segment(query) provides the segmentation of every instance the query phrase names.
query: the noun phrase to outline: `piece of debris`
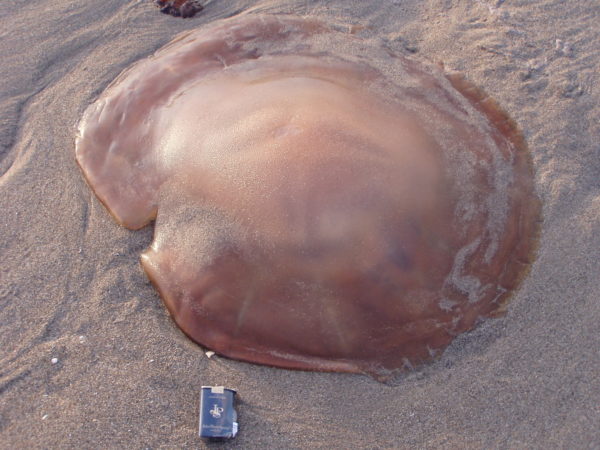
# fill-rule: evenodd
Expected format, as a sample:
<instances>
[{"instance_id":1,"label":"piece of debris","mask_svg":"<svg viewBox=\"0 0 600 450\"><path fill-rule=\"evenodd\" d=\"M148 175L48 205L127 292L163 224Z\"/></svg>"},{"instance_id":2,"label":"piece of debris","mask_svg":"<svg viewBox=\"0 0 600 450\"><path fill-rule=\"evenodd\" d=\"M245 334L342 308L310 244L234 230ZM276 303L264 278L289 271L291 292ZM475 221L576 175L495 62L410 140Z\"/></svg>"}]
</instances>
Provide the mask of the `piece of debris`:
<instances>
[{"instance_id":1,"label":"piece of debris","mask_svg":"<svg viewBox=\"0 0 600 450\"><path fill-rule=\"evenodd\" d=\"M156 0L155 2L162 13L169 14L175 17L190 18L194 16L198 12L203 10L203 5L197 0Z\"/></svg>"},{"instance_id":2,"label":"piece of debris","mask_svg":"<svg viewBox=\"0 0 600 450\"><path fill-rule=\"evenodd\" d=\"M205 352L206 356L210 359L214 354L215 356L215 352L213 351L209 351Z\"/></svg>"},{"instance_id":3,"label":"piece of debris","mask_svg":"<svg viewBox=\"0 0 600 450\"><path fill-rule=\"evenodd\" d=\"M58 358L55 357L51 359L51 362L53 365L58 363Z\"/></svg>"},{"instance_id":4,"label":"piece of debris","mask_svg":"<svg viewBox=\"0 0 600 450\"><path fill-rule=\"evenodd\" d=\"M569 57L573 55L573 50L572 46L569 41L564 41L560 39L556 39L555 42L555 49L556 51L559 55Z\"/></svg>"},{"instance_id":5,"label":"piece of debris","mask_svg":"<svg viewBox=\"0 0 600 450\"><path fill-rule=\"evenodd\" d=\"M235 390L221 386L202 386L201 390L200 399L199 428L199 436L205 438L231 438L235 437L238 431L237 413L234 407Z\"/></svg>"}]
</instances>

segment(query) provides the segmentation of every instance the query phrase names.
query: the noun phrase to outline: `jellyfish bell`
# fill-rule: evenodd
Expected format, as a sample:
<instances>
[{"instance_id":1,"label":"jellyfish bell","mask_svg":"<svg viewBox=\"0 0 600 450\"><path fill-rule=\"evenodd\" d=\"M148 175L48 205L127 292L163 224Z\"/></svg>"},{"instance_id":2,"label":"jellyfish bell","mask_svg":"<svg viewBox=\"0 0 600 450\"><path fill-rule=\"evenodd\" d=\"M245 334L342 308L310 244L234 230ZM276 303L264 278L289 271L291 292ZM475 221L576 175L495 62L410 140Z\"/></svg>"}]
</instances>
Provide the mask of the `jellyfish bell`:
<instances>
[{"instance_id":1,"label":"jellyfish bell","mask_svg":"<svg viewBox=\"0 0 600 450\"><path fill-rule=\"evenodd\" d=\"M142 256L142 264L178 326L193 340L227 357L288 368L384 374L429 360L443 350L457 334L472 328L480 318L499 313L531 262L540 208L533 189L531 161L518 129L490 98L458 76L446 77L441 70L391 53L374 42L331 29L319 21L289 16L246 15L228 19L187 34L123 73L86 111L79 128L75 154L89 184L119 223L135 230L156 219L153 244Z\"/></svg>"}]
</instances>

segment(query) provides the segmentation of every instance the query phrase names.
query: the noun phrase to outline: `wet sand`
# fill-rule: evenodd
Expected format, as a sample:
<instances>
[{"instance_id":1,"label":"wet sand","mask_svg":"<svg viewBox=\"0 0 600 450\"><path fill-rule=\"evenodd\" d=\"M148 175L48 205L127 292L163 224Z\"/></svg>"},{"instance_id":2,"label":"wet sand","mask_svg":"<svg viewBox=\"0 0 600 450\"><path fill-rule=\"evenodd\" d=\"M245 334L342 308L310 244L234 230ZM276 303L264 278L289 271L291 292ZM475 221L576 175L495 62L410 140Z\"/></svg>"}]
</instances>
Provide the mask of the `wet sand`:
<instances>
[{"instance_id":1,"label":"wet sand","mask_svg":"<svg viewBox=\"0 0 600 450\"><path fill-rule=\"evenodd\" d=\"M201 385L222 384L239 390L240 435L224 446L246 448L594 448L600 446L600 74L600 6L594 0L448 1L439 0L213 1L191 20L162 15L150 1L7 1L0 4L0 400L0 448L201 448L207 445L197 437L198 394ZM488 320L455 341L440 359L383 385L366 376L288 371L234 361L216 356L209 358L177 329L141 268L138 255L151 243L152 226L134 233L117 225L87 187L73 156L76 126L84 110L117 75L135 61L149 55L183 31L242 12L293 13L314 16L339 25L358 25L364 39L382 40L391 50L419 59L443 63L448 70L459 71L494 97L522 128L532 153L544 218L537 259L503 318Z\"/></svg>"}]
</instances>

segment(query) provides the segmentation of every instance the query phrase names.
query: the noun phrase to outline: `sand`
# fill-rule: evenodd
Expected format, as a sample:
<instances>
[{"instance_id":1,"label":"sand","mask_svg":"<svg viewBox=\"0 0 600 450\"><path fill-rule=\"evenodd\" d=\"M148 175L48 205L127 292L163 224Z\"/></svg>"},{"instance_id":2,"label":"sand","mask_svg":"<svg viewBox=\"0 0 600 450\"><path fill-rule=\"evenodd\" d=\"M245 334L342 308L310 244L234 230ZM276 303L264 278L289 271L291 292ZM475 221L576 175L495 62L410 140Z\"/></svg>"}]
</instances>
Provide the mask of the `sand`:
<instances>
[{"instance_id":1,"label":"sand","mask_svg":"<svg viewBox=\"0 0 600 450\"><path fill-rule=\"evenodd\" d=\"M150 1L96 0L19 0L0 3L0 377L0 448L201 448L209 446L197 437L198 397L200 385L222 384L239 390L240 435L233 441L215 446L287 448L600 448L600 107L600 4L595 0L441 0L211 1L196 18L183 20L160 14ZM161 47L180 32L241 12L295 13L314 16L339 24L358 24L365 39L381 39L393 50L420 59L443 62L448 70L460 71L498 100L523 129L535 163L537 191L543 202L544 220L537 259L503 318L490 320L456 339L440 359L383 385L367 376L287 371L208 356L177 329L139 265L139 254L151 242L152 226L134 233L117 226L86 185L73 157L76 126L84 110L123 69Z\"/></svg>"}]
</instances>

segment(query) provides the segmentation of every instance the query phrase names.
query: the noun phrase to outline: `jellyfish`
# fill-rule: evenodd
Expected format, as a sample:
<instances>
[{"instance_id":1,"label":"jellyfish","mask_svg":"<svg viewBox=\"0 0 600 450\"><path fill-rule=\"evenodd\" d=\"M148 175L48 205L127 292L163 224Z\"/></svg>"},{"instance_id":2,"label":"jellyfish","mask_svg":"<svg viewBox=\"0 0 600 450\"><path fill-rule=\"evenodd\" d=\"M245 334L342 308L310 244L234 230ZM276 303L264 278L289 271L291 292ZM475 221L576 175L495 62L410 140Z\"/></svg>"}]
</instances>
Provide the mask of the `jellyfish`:
<instances>
[{"instance_id":1,"label":"jellyfish","mask_svg":"<svg viewBox=\"0 0 600 450\"><path fill-rule=\"evenodd\" d=\"M152 56L124 71L86 110L77 130L76 158L91 189L119 224L134 231L154 222L154 239L140 261L176 324L194 341L221 355L240 360L291 369L364 373L382 376L424 363L440 355L457 335L473 328L481 319L501 314L532 262L540 216L540 204L534 188L532 161L521 132L497 103L458 74L448 74L438 66L397 54L375 39L367 39L313 18L246 14L216 22L180 36Z\"/></svg>"}]
</instances>

